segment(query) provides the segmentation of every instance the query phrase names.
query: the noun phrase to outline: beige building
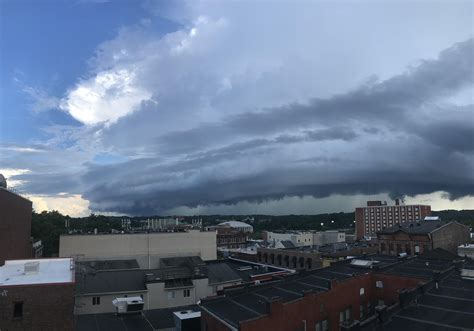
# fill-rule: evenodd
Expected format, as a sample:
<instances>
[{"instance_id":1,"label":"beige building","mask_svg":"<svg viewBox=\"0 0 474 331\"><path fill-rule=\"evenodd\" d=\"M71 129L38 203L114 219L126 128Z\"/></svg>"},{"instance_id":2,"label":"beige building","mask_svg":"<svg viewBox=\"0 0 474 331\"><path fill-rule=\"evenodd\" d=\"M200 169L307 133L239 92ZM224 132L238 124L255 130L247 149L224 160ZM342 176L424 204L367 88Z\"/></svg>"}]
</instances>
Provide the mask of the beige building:
<instances>
[{"instance_id":1,"label":"beige building","mask_svg":"<svg viewBox=\"0 0 474 331\"><path fill-rule=\"evenodd\" d=\"M315 232L313 234L313 245L317 246L335 243L342 243L346 241L346 239L345 232L340 231L336 230L327 230L329 231Z\"/></svg>"},{"instance_id":2,"label":"beige building","mask_svg":"<svg viewBox=\"0 0 474 331\"><path fill-rule=\"evenodd\" d=\"M133 298L140 297L143 301L143 309L147 310L177 307L192 305L204 298L215 295L224 288L250 282L254 279L281 271L247 262L229 261L212 261L204 262L198 257L180 257L176 258L163 258L158 269L145 270L136 268L132 260L88 261L76 263L75 315L117 312L113 303L115 299Z\"/></svg>"},{"instance_id":3,"label":"beige building","mask_svg":"<svg viewBox=\"0 0 474 331\"><path fill-rule=\"evenodd\" d=\"M162 232L133 234L129 233L125 234L98 234L76 235L60 235L60 242L59 253L60 257L74 257L78 260L86 261L91 260L136 259L141 269L148 269L157 268L161 258L187 256L198 256L204 261L217 259L216 235L216 231L208 231L190 230L185 232Z\"/></svg>"},{"instance_id":4,"label":"beige building","mask_svg":"<svg viewBox=\"0 0 474 331\"><path fill-rule=\"evenodd\" d=\"M290 241L293 245L298 247L301 246L313 246L313 232L302 232L298 231L284 232L279 232L263 231L263 239L269 243L273 247L282 248L281 243Z\"/></svg>"}]
</instances>

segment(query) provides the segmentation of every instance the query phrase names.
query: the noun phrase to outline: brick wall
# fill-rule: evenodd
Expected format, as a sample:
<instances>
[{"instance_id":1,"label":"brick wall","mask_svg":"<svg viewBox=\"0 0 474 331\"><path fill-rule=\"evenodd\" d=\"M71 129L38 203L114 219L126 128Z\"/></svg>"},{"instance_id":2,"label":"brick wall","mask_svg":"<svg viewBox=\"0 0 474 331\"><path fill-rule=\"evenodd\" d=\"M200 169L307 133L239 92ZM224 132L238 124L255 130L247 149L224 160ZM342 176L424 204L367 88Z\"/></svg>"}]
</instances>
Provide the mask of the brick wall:
<instances>
[{"instance_id":1,"label":"brick wall","mask_svg":"<svg viewBox=\"0 0 474 331\"><path fill-rule=\"evenodd\" d=\"M369 302L372 312L379 299L390 305L398 301L398 291L407 288L413 288L420 284L420 280L412 278L370 273L371 274L363 274L353 278L339 282L333 282L331 291L319 293L306 293L304 297L292 302L284 303L278 300L271 302L269 315L253 320L241 322L240 327L241 331L250 331L273 330L277 331L296 330L304 330L304 323L306 323L306 330L314 330L317 321L328 320L330 330L339 330L339 313L350 307L352 314L352 319L361 319L361 304L364 311L364 316L368 317L367 304ZM229 330L229 328L208 313L203 312L202 317L203 330L214 331ZM381 281L383 285L382 289L376 287L376 281ZM365 289L361 296L361 288Z\"/></svg>"},{"instance_id":2,"label":"brick wall","mask_svg":"<svg viewBox=\"0 0 474 331\"><path fill-rule=\"evenodd\" d=\"M279 249L265 248L257 248L257 262L276 266L285 268L289 268L297 270L310 270L317 269L322 267L322 261L321 254L318 252L310 253L312 252L305 252L294 250Z\"/></svg>"},{"instance_id":3,"label":"brick wall","mask_svg":"<svg viewBox=\"0 0 474 331\"><path fill-rule=\"evenodd\" d=\"M5 260L26 259L31 257L31 228L32 206L32 202L20 196L0 187L0 266L4 264Z\"/></svg>"},{"instance_id":4,"label":"brick wall","mask_svg":"<svg viewBox=\"0 0 474 331\"><path fill-rule=\"evenodd\" d=\"M74 283L69 283L65 284L55 284L20 286L0 286L0 330L14 331L19 330L58 331L64 331L73 330L74 326ZM14 302L23 302L23 316L20 318L14 318Z\"/></svg>"},{"instance_id":5,"label":"brick wall","mask_svg":"<svg viewBox=\"0 0 474 331\"><path fill-rule=\"evenodd\" d=\"M458 246L466 243L470 243L470 229L466 226L456 222L452 222L440 228L432 233L433 243L433 249L442 248L451 252L457 255L457 248Z\"/></svg>"}]
</instances>

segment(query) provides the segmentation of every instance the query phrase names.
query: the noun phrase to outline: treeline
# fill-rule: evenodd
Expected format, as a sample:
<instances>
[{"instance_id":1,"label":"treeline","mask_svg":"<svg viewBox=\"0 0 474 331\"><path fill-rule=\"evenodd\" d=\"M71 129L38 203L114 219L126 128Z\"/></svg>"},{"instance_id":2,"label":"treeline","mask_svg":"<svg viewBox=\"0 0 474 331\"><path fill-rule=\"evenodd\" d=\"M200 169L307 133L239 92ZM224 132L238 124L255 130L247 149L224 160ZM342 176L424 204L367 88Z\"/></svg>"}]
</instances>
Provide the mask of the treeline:
<instances>
[{"instance_id":1,"label":"treeline","mask_svg":"<svg viewBox=\"0 0 474 331\"><path fill-rule=\"evenodd\" d=\"M130 219L133 227L139 226L141 220L149 218L161 218L165 216L156 216L124 217L98 215L92 214L86 217L76 218L63 215L57 211L39 213L33 212L32 219L32 235L35 240L42 240L43 246L43 255L47 257L57 255L59 251L59 236L72 230L92 234L95 228L99 232L109 232L113 229L121 231L121 219L126 218ZM313 215L287 215L283 216L261 215L213 215L185 216L184 221L190 223L194 219L202 219L203 226L214 225L225 220L235 220L239 221L248 218L253 219L245 221L254 227L254 238L259 238L263 230L273 231L280 230L315 230L346 229L348 233L354 231L354 213L341 213L317 214ZM474 210L444 210L431 213L446 221L456 220L474 228ZM67 229L66 224L70 225Z\"/></svg>"}]
</instances>

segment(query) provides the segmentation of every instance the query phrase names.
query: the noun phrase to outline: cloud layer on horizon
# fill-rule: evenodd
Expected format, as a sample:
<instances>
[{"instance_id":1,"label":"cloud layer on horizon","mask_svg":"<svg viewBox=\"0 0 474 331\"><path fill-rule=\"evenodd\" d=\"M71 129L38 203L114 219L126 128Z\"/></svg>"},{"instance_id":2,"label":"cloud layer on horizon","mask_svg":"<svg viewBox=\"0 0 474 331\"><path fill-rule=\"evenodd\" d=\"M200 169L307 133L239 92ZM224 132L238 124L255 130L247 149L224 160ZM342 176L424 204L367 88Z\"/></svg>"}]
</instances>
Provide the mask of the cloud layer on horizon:
<instances>
[{"instance_id":1,"label":"cloud layer on horizon","mask_svg":"<svg viewBox=\"0 0 474 331\"><path fill-rule=\"evenodd\" d=\"M288 6L282 3L270 9L259 3L251 14L245 4L211 5L191 2L187 4L186 15L176 18L183 26L173 33L160 35L151 30L149 20L121 30L116 38L100 45L91 63L91 72L67 91L59 107L83 124L77 127L53 126L45 129L48 140L34 142L40 153L10 149L0 166L32 170L14 177L22 182L22 189L36 195L74 194L83 196L93 211L146 215L162 213L178 208L277 200L286 197L346 195L388 193L392 196L425 194L438 191L448 192L452 199L474 195L474 104L466 96L473 92L474 40L468 30L460 42L446 44L449 35L413 38L411 30L419 24L434 25L439 22L416 11L406 18L408 27L398 30L397 14L404 15L398 8L393 17L380 17L377 9L361 6L354 9L333 5ZM383 39L384 34L404 40L404 49L393 55L400 46ZM374 24L385 29L374 40L361 37L374 34ZM424 42L423 51L412 55L409 47ZM426 50L429 54L424 58L418 57ZM344 19L347 25L334 24ZM376 22L365 22L368 16Z\"/></svg>"}]
</instances>

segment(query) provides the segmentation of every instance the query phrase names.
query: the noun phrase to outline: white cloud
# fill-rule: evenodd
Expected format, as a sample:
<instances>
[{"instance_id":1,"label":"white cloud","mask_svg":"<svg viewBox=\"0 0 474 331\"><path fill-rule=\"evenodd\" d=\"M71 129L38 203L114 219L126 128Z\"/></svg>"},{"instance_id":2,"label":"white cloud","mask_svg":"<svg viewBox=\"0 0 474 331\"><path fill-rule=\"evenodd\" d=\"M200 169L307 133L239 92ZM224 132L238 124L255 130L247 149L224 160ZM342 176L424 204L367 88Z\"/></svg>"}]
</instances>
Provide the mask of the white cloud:
<instances>
[{"instance_id":1,"label":"white cloud","mask_svg":"<svg viewBox=\"0 0 474 331\"><path fill-rule=\"evenodd\" d=\"M415 203L423 204L427 204L432 206L432 210L440 210L453 209L457 210L468 209L472 209L474 205L474 195L462 197L462 198L452 200L448 198L448 192L439 191L428 194L424 194L416 195L412 197L405 197L405 204L417 204Z\"/></svg>"},{"instance_id":2,"label":"white cloud","mask_svg":"<svg viewBox=\"0 0 474 331\"><path fill-rule=\"evenodd\" d=\"M45 152L44 150L35 148L33 147L12 146L2 146L4 147L0 147L0 150L10 151L22 153L40 153Z\"/></svg>"},{"instance_id":3,"label":"white cloud","mask_svg":"<svg viewBox=\"0 0 474 331\"><path fill-rule=\"evenodd\" d=\"M0 174L2 174L6 178L8 187L14 187L23 185L25 182L21 180L15 179L15 176L31 173L31 170L27 169L4 168L3 168L4 169L0 168Z\"/></svg>"},{"instance_id":4,"label":"white cloud","mask_svg":"<svg viewBox=\"0 0 474 331\"><path fill-rule=\"evenodd\" d=\"M82 81L73 89L69 92L67 96L61 103L60 108L66 111L77 120L85 124L91 125L104 122L109 123L116 121L119 118L131 113L137 109L142 101L148 100L152 94L137 85L136 76L133 70L121 69L107 71L101 72L91 79Z\"/></svg>"},{"instance_id":5,"label":"white cloud","mask_svg":"<svg viewBox=\"0 0 474 331\"><path fill-rule=\"evenodd\" d=\"M89 215L91 213L89 209L89 202L83 199L80 195L59 194L54 196L40 195L30 195L26 196L33 202L33 207L36 212L49 211L56 210L65 215L68 215L72 217L81 217Z\"/></svg>"}]
</instances>

